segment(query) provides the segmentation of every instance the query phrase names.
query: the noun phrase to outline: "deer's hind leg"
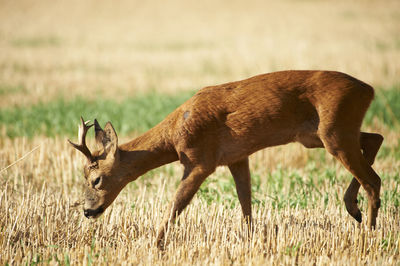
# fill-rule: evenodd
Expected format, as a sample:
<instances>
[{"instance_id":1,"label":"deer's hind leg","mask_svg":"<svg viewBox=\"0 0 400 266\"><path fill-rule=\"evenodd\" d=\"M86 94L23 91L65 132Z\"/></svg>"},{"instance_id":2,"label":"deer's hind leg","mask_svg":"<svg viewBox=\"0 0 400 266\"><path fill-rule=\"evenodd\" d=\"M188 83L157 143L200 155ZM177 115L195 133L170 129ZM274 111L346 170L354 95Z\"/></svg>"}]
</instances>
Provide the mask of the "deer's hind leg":
<instances>
[{"instance_id":1,"label":"deer's hind leg","mask_svg":"<svg viewBox=\"0 0 400 266\"><path fill-rule=\"evenodd\" d=\"M367 161L369 165L373 165L375 158L384 139L382 135L374 133L361 132L360 141L361 148L363 152L363 155Z\"/></svg>"},{"instance_id":2,"label":"deer's hind leg","mask_svg":"<svg viewBox=\"0 0 400 266\"><path fill-rule=\"evenodd\" d=\"M368 164L372 165L375 159L377 153L382 143L383 138L380 134L372 133L361 132L359 140L361 151L362 149L362 154ZM360 184L354 176L345 193L344 198L346 209L351 216L359 222L362 223L362 216L360 211L357 205L357 197L359 190ZM304 145L305 147L310 148L323 148L324 145L319 136L315 134L304 134L297 137L297 141Z\"/></svg>"},{"instance_id":3,"label":"deer's hind leg","mask_svg":"<svg viewBox=\"0 0 400 266\"><path fill-rule=\"evenodd\" d=\"M368 226L371 228L375 227L376 223L376 219L380 205L380 198L379 198L381 183L380 177L375 172L367 160L361 152L361 148L360 134L357 128L350 128L331 124L329 128L322 128L320 135L326 149L334 156L352 173L355 178L351 183L346 193L348 197L345 196L346 207L348 211L356 220L361 221L361 214L355 201L359 187L360 183L366 191L368 196ZM369 154L373 154L373 150L366 153Z\"/></svg>"},{"instance_id":4,"label":"deer's hind leg","mask_svg":"<svg viewBox=\"0 0 400 266\"><path fill-rule=\"evenodd\" d=\"M362 152L365 159L369 165L373 164L377 153L383 141L383 137L379 134L371 133L361 132L360 139L360 143ZM357 200L357 195L360 187L360 183L358 182L356 178L353 178L349 186L346 191L344 196L344 200L348 213L353 217L359 222L362 223L362 216L360 211L357 205L358 201Z\"/></svg>"}]
</instances>

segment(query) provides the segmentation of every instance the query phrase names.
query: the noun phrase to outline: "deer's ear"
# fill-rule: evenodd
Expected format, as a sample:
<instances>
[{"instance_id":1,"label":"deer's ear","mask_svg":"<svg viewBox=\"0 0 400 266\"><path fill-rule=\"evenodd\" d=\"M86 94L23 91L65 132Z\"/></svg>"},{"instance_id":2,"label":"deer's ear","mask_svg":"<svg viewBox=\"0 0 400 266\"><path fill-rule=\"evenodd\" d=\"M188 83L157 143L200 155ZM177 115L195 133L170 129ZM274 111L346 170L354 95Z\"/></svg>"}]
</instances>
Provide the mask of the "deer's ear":
<instances>
[{"instance_id":1,"label":"deer's ear","mask_svg":"<svg viewBox=\"0 0 400 266\"><path fill-rule=\"evenodd\" d=\"M104 149L107 154L107 158L110 155L116 158L118 151L118 138L116 133L111 123L112 122L107 122L104 128L104 131L106 142L103 141Z\"/></svg>"},{"instance_id":2,"label":"deer's ear","mask_svg":"<svg viewBox=\"0 0 400 266\"><path fill-rule=\"evenodd\" d=\"M116 133L111 123L112 122L107 122L103 130L99 124L98 123L96 119L95 119L94 123L95 127L95 133L96 143L99 149L103 149L107 157L111 156L112 158L116 158L116 156L118 152L118 138Z\"/></svg>"},{"instance_id":3,"label":"deer's ear","mask_svg":"<svg viewBox=\"0 0 400 266\"><path fill-rule=\"evenodd\" d=\"M105 133L99 124L97 120L97 119L94 120L95 132L95 136L97 147L98 149L102 149L105 145L107 141L105 134Z\"/></svg>"}]
</instances>

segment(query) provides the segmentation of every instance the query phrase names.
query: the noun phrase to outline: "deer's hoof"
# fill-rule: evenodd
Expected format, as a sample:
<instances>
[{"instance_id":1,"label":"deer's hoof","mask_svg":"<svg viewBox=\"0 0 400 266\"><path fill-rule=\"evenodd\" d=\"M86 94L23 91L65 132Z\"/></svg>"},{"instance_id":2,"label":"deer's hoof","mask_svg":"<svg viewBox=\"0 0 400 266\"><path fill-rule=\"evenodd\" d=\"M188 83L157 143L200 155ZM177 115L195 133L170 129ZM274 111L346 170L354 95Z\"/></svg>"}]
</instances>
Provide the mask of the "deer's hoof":
<instances>
[{"instance_id":1,"label":"deer's hoof","mask_svg":"<svg viewBox=\"0 0 400 266\"><path fill-rule=\"evenodd\" d=\"M358 210L358 212L354 215L351 216L358 222L361 223L362 221L362 215L360 210Z\"/></svg>"}]
</instances>

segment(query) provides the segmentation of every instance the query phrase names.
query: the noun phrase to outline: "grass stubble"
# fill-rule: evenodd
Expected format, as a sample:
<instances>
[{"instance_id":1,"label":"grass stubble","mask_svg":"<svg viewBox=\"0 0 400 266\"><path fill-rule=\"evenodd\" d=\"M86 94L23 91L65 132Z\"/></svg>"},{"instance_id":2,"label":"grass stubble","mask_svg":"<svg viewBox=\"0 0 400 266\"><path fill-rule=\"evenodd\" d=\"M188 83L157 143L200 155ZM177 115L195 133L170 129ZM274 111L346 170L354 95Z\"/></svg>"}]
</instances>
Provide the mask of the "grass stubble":
<instances>
[{"instance_id":1,"label":"grass stubble","mask_svg":"<svg viewBox=\"0 0 400 266\"><path fill-rule=\"evenodd\" d=\"M400 47L399 35L400 17L399 1L334 1L246 1L206 1L201 4L195 1L170 1L168 6L153 2L120 1L116 4L105 1L0 1L0 114L13 114L21 124L3 116L0 122L0 170L5 168L37 147L28 157L0 173L0 264L152 264L168 265L173 264L248 264L261 265L310 264L397 265L400 260L400 193L400 167L398 105L398 100ZM191 91L204 86L235 80L275 70L305 68L332 69L346 72L378 88L376 96L379 100L370 114L368 129L382 134L386 137L374 167L382 178L382 203L375 232L365 229L367 201L363 190L358 197L365 221L360 226L346 212L342 198L351 178L350 174L324 150L307 150L296 144L268 149L251 156L254 227L250 240L247 235L232 179L227 169L222 167L210 176L167 236L165 252L158 251L154 244L157 228L180 180L182 169L177 162L150 172L125 188L110 208L97 221L87 220L82 213L82 195L84 183L82 175L82 156L68 146L65 135L71 136L70 122L80 109L78 98L102 103L109 99L123 104L126 98L137 99L137 95ZM137 135L127 123L136 124L141 118L134 109L119 109L109 116L123 133L121 142ZM68 118L66 123L62 118L49 119L48 112L59 113L61 109ZM36 118L19 112L18 108L37 111ZM86 117L102 112L88 108L81 113ZM61 98L72 112L59 108L56 102ZM114 122L113 116L125 118Z\"/></svg>"},{"instance_id":2,"label":"grass stubble","mask_svg":"<svg viewBox=\"0 0 400 266\"><path fill-rule=\"evenodd\" d=\"M81 172L81 155L69 147L63 138L50 139L38 137L32 140L22 138L1 140L1 165L7 165L39 145L39 149L26 160L2 173L0 201L0 231L1 264L49 263L76 264L172 264L273 264L359 264L396 265L399 259L400 230L399 211L399 160L388 157L379 159L374 167L379 173L383 173L382 206L375 232L365 228L365 222L359 226L346 212L342 197L351 177L339 163L322 151L305 149L296 144L264 150L252 156L254 231L248 240L232 178L226 168L219 168L206 182L167 236L168 245L164 252L160 252L155 245L156 231L166 210L167 202L171 199L180 179L182 168L177 162L153 171L126 187L118 198L102 217L94 221L84 218L82 211L82 194L84 181ZM362 192L359 198L364 220L366 209L366 195Z\"/></svg>"}]
</instances>

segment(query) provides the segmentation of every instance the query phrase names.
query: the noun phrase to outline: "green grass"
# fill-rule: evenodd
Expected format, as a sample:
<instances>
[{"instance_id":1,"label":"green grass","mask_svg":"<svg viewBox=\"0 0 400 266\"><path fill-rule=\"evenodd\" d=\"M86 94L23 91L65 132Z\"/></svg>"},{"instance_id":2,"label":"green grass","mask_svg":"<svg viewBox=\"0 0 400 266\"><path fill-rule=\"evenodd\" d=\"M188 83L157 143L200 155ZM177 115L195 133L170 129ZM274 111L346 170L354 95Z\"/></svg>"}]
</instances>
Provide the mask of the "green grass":
<instances>
[{"instance_id":1,"label":"green grass","mask_svg":"<svg viewBox=\"0 0 400 266\"><path fill-rule=\"evenodd\" d=\"M9 94L13 94L22 92L26 92L26 88L24 86L20 85L16 85L16 86L5 84L1 84L0 87L0 96Z\"/></svg>"},{"instance_id":2,"label":"green grass","mask_svg":"<svg viewBox=\"0 0 400 266\"><path fill-rule=\"evenodd\" d=\"M55 36L36 36L32 37L29 37L17 38L10 41L11 45L15 47L23 48L27 47L32 48L38 48L42 47L46 48L51 47L55 47L60 46L61 42L61 39Z\"/></svg>"},{"instance_id":3,"label":"green grass","mask_svg":"<svg viewBox=\"0 0 400 266\"><path fill-rule=\"evenodd\" d=\"M344 192L350 183L352 177L350 173L344 172L337 173L333 167L321 168L316 167L315 162L311 161L305 167L306 171L300 174L299 169L277 167L276 170L264 174L260 174L258 169L251 169L252 195L252 201L253 205L270 206L274 209L282 210L287 208L298 209L302 209L315 208L322 203L326 206L333 204L339 207L343 206L343 195L337 190L332 190L329 188L341 188ZM220 203L227 209L231 209L239 206L235 184L233 179L229 171L223 171L225 172L212 174L201 186L196 195L200 199L206 204L210 205L216 202ZM400 205L400 175L383 173L381 176L384 187L381 198L382 202L382 209L389 212L388 206L393 205L397 209ZM367 208L367 198L364 192L358 194L359 207L364 210ZM145 178L148 190L158 189L157 185L153 189L150 184L160 176L147 174ZM386 185L393 181L398 185L392 186Z\"/></svg>"},{"instance_id":4,"label":"green grass","mask_svg":"<svg viewBox=\"0 0 400 266\"><path fill-rule=\"evenodd\" d=\"M111 121L119 134L125 135L133 131L140 132L144 132L158 123L177 107L194 94L194 92L187 92L174 95L166 94L156 94L155 92L130 98L120 102L101 98L94 100L86 100L82 98L76 98L71 101L66 101L61 99L45 104L38 104L26 107L22 107L6 108L0 109L0 127L4 127L8 137L26 136L31 137L37 135L56 136L54 135L71 136L76 134L80 116L92 120L96 117L101 124ZM400 87L398 86L388 90L379 90L365 117L365 124L370 124L376 119L381 121L390 128L398 128L400 124ZM0 88L0 94L15 89L4 88Z\"/></svg>"},{"instance_id":5,"label":"green grass","mask_svg":"<svg viewBox=\"0 0 400 266\"><path fill-rule=\"evenodd\" d=\"M132 98L119 102L105 99L89 100L89 101L82 98L77 98L71 101L65 101L62 99L44 104L39 104L28 107L23 107L0 109L0 125L5 127L7 136L13 138L13 137L22 136L32 137L37 135L56 136L69 136L76 135L80 116L92 120L96 117L100 123L104 125L107 121L111 121L119 134L125 135L134 131L143 132L149 129L158 123L177 107L191 96L193 92L187 92L176 95L156 94L153 93Z\"/></svg>"},{"instance_id":6,"label":"green grass","mask_svg":"<svg viewBox=\"0 0 400 266\"><path fill-rule=\"evenodd\" d=\"M378 160L381 159L390 157L398 159L400 159L400 143L399 143L396 145L390 145L389 143L387 146L385 142L383 142L383 144L379 150L379 154L378 152L377 157Z\"/></svg>"},{"instance_id":7,"label":"green grass","mask_svg":"<svg viewBox=\"0 0 400 266\"><path fill-rule=\"evenodd\" d=\"M400 126L400 85L397 85L388 90L376 90L375 97L374 101L372 102L370 107L366 115L365 120L368 124L372 123L373 119L376 118L381 121L386 125L390 127L396 127Z\"/></svg>"}]
</instances>

